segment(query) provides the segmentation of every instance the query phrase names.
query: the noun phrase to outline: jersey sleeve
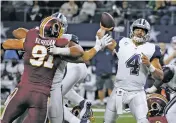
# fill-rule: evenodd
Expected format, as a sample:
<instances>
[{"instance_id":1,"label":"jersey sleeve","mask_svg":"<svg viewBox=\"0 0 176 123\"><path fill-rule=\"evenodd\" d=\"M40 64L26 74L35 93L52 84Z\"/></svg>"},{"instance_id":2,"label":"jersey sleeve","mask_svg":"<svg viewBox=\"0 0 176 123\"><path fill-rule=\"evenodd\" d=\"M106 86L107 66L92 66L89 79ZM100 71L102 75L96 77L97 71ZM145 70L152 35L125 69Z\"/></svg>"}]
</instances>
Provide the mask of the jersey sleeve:
<instances>
[{"instance_id":1,"label":"jersey sleeve","mask_svg":"<svg viewBox=\"0 0 176 123\"><path fill-rule=\"evenodd\" d=\"M79 40L77 36L73 34L63 34L62 38L64 38L68 39L68 40L73 42L77 44L79 44Z\"/></svg>"},{"instance_id":2,"label":"jersey sleeve","mask_svg":"<svg viewBox=\"0 0 176 123\"><path fill-rule=\"evenodd\" d=\"M34 37L38 37L37 36L38 33L35 33L39 31L38 30L34 28L32 29L31 29L27 32L26 37L24 42L28 42L29 41L30 43L31 40L30 39Z\"/></svg>"},{"instance_id":3,"label":"jersey sleeve","mask_svg":"<svg viewBox=\"0 0 176 123\"><path fill-rule=\"evenodd\" d=\"M160 58L162 57L161 50L159 46L155 45L155 50L150 60L151 61L155 58L161 59Z\"/></svg>"},{"instance_id":4,"label":"jersey sleeve","mask_svg":"<svg viewBox=\"0 0 176 123\"><path fill-rule=\"evenodd\" d=\"M120 40L124 37L121 36L115 40L117 44L115 48L116 52L118 52L120 47L119 46Z\"/></svg>"}]
</instances>

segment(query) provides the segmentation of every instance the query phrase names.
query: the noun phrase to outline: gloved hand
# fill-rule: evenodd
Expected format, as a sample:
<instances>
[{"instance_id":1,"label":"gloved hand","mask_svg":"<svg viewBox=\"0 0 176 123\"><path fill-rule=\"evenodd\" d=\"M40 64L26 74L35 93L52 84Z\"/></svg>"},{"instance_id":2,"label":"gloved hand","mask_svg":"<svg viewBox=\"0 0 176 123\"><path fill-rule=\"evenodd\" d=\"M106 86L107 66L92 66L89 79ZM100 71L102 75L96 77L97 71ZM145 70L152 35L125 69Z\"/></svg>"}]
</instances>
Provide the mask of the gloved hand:
<instances>
[{"instance_id":1,"label":"gloved hand","mask_svg":"<svg viewBox=\"0 0 176 123\"><path fill-rule=\"evenodd\" d=\"M154 93L158 90L157 89L154 85L151 87L146 89L145 92L149 94Z\"/></svg>"},{"instance_id":2,"label":"gloved hand","mask_svg":"<svg viewBox=\"0 0 176 123\"><path fill-rule=\"evenodd\" d=\"M56 48L59 48L54 45L50 45L47 47L47 52L48 50L49 54L58 54L58 50L57 52L58 49Z\"/></svg>"},{"instance_id":3,"label":"gloved hand","mask_svg":"<svg viewBox=\"0 0 176 123\"><path fill-rule=\"evenodd\" d=\"M97 35L96 37L96 43L94 47L97 52L102 49L104 48L112 43L111 40L112 42L112 37L109 35L108 34L104 35L100 40Z\"/></svg>"}]
</instances>

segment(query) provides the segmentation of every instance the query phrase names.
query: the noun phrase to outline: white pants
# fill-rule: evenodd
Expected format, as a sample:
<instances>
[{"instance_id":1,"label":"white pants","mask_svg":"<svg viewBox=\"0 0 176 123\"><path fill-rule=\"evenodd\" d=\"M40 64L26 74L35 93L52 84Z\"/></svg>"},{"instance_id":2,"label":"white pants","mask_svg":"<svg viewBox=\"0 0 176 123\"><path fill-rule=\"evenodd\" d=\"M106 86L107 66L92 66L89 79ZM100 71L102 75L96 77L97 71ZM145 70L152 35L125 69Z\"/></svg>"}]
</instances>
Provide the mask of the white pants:
<instances>
[{"instance_id":1,"label":"white pants","mask_svg":"<svg viewBox=\"0 0 176 123\"><path fill-rule=\"evenodd\" d=\"M165 111L164 112L166 116L166 118L168 122L169 123L175 123L176 121L176 96L174 97L170 100L165 108Z\"/></svg>"},{"instance_id":2,"label":"white pants","mask_svg":"<svg viewBox=\"0 0 176 123\"><path fill-rule=\"evenodd\" d=\"M110 98L108 100L106 108L105 115L104 120L105 118L105 123L114 123L116 121L116 117L120 114L122 114L122 108L124 104L128 104L131 111L131 112L136 119L138 123L148 123L148 121L146 117L147 115L148 110L146 98L146 95L144 91L134 91L128 92L130 91L125 91L121 89L115 87L112 92Z\"/></svg>"},{"instance_id":3,"label":"white pants","mask_svg":"<svg viewBox=\"0 0 176 123\"><path fill-rule=\"evenodd\" d=\"M87 68L85 64L84 63L80 63L78 64L74 64L71 66L67 68L67 72L65 77L62 81L62 93L60 93L60 89L58 88L57 84L53 84L51 90L51 97L49 107L49 114L48 112L49 118L51 123L60 123L59 120L60 122L63 118L63 105L61 105L62 101L61 95L65 96L71 101L75 102L77 104L81 102L84 98L78 95L72 88L75 83L76 85L76 83L84 80L87 74ZM64 112L64 118L65 119L69 119L65 117L71 116L71 113L69 112ZM59 85L59 82L58 83Z\"/></svg>"},{"instance_id":4,"label":"white pants","mask_svg":"<svg viewBox=\"0 0 176 123\"><path fill-rule=\"evenodd\" d=\"M62 94L62 85L61 83L57 83L53 85L52 86L50 93L51 95L49 102L48 109L48 113L49 119L51 123L63 123L64 117L63 101Z\"/></svg>"}]
</instances>

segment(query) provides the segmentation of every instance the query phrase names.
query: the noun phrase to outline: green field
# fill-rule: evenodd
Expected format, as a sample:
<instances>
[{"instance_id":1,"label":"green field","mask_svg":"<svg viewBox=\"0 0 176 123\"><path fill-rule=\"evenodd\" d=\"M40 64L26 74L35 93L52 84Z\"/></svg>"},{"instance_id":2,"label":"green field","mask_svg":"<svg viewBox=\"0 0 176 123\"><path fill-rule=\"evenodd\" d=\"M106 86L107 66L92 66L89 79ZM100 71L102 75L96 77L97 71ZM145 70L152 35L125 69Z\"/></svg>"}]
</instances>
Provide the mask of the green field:
<instances>
[{"instance_id":1,"label":"green field","mask_svg":"<svg viewBox=\"0 0 176 123\"><path fill-rule=\"evenodd\" d=\"M126 113L128 114L124 114L119 117L116 121L116 123L136 123L136 121L130 113ZM95 122L96 123L103 123L104 112L94 112Z\"/></svg>"},{"instance_id":2,"label":"green field","mask_svg":"<svg viewBox=\"0 0 176 123\"><path fill-rule=\"evenodd\" d=\"M116 123L136 123L135 119L134 119L130 113L126 113L122 115L120 115L120 116L116 121ZM96 123L103 123L104 113L105 112L94 112L95 122ZM2 114L3 108L1 108L0 116Z\"/></svg>"}]
</instances>

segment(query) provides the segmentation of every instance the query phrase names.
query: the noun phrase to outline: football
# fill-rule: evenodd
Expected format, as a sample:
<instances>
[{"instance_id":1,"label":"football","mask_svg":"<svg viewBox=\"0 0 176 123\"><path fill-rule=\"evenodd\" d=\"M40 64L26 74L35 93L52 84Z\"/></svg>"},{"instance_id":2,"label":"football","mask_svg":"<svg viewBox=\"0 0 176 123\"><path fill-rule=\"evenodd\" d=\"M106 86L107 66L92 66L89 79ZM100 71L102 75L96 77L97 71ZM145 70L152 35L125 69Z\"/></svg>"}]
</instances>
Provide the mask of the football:
<instances>
[{"instance_id":1,"label":"football","mask_svg":"<svg viewBox=\"0 0 176 123\"><path fill-rule=\"evenodd\" d=\"M102 13L100 22L100 26L101 26L107 30L108 31L112 31L115 26L115 22L113 17L111 16L112 15L106 12L105 12L103 13Z\"/></svg>"}]
</instances>

